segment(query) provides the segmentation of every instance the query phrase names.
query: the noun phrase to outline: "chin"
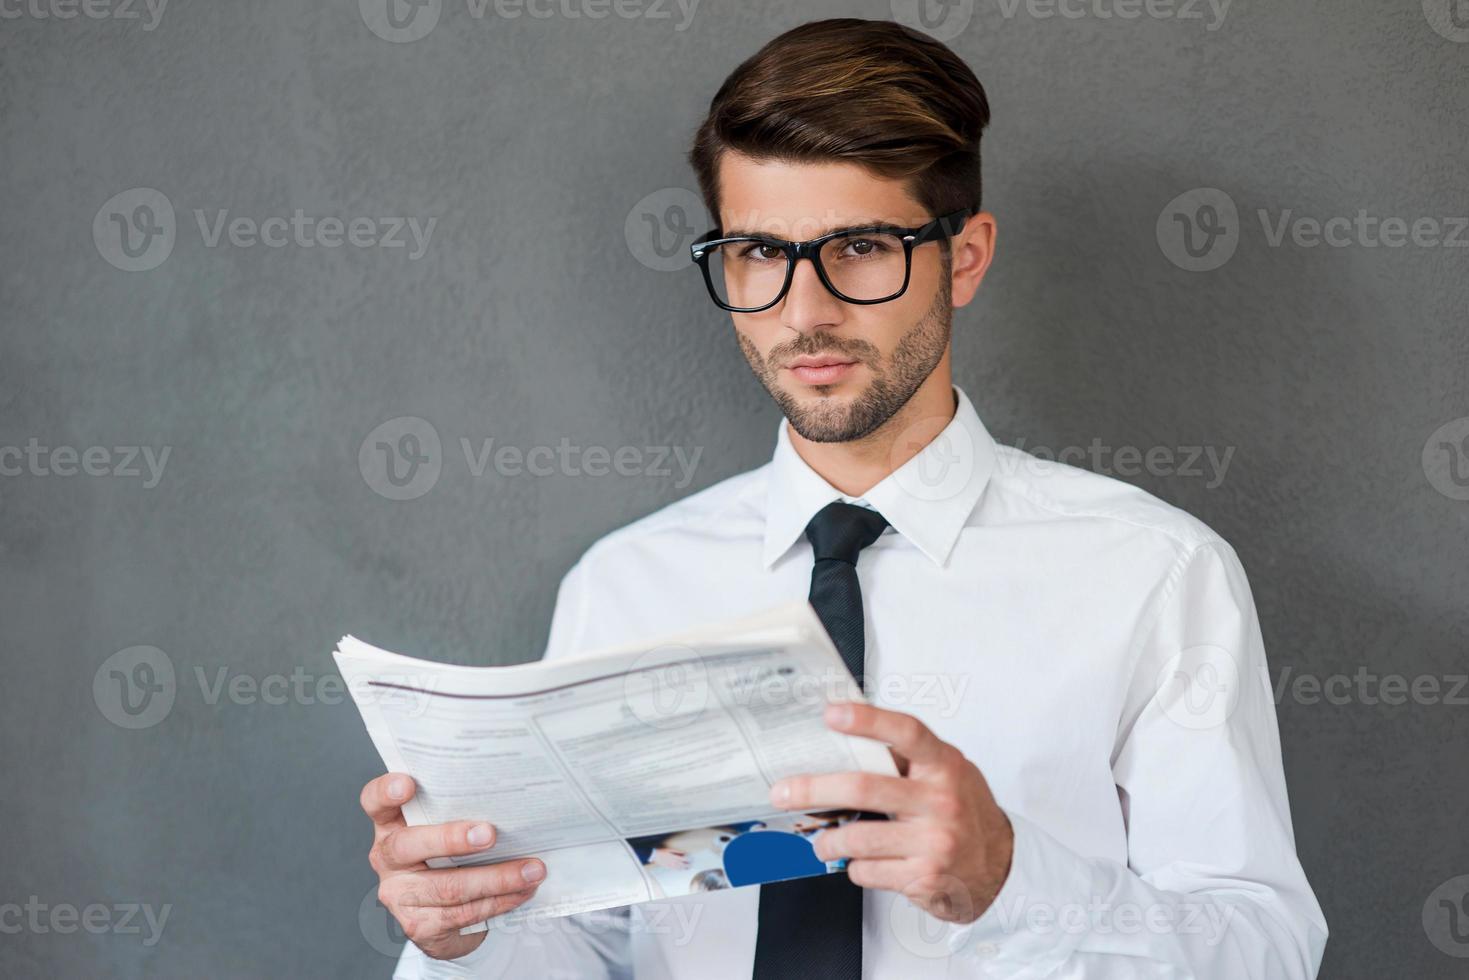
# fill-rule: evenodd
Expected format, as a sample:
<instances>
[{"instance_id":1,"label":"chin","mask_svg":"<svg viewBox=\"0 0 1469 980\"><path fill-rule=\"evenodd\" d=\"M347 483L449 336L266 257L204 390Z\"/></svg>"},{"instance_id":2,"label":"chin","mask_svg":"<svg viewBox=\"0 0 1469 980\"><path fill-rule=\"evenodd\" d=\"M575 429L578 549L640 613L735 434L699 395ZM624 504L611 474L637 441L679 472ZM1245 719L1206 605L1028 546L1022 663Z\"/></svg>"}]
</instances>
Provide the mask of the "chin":
<instances>
[{"instance_id":1,"label":"chin","mask_svg":"<svg viewBox=\"0 0 1469 980\"><path fill-rule=\"evenodd\" d=\"M839 442L848 441L858 435L854 430L854 412L855 395L848 393L793 397L783 407L783 413L797 433L811 442Z\"/></svg>"},{"instance_id":2,"label":"chin","mask_svg":"<svg viewBox=\"0 0 1469 980\"><path fill-rule=\"evenodd\" d=\"M861 393L861 387L845 380L830 384L818 385L800 384L793 390L787 390L791 397L799 402L815 405L829 405L838 400L854 401Z\"/></svg>"}]
</instances>

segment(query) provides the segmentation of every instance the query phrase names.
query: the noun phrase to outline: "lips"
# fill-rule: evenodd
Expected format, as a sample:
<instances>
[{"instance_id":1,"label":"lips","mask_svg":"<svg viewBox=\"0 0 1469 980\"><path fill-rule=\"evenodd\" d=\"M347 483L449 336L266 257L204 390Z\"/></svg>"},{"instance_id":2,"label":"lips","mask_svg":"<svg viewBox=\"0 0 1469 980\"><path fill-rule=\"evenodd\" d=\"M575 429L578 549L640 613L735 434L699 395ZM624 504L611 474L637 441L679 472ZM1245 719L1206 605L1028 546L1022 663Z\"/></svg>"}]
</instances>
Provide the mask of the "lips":
<instances>
[{"instance_id":1,"label":"lips","mask_svg":"<svg viewBox=\"0 0 1469 980\"><path fill-rule=\"evenodd\" d=\"M857 367L858 362L831 355L806 355L793 360L786 368L802 383L817 385L831 384L844 378Z\"/></svg>"}]
</instances>

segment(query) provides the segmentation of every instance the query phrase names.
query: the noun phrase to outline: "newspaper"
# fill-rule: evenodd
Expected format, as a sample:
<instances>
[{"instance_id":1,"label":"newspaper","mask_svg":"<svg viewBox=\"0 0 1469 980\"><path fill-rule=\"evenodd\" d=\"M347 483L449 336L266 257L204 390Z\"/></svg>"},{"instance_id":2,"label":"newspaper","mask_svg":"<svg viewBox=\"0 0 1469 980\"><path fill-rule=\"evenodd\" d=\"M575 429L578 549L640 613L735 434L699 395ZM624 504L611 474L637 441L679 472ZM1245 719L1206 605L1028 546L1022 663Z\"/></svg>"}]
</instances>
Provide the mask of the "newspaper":
<instances>
[{"instance_id":1,"label":"newspaper","mask_svg":"<svg viewBox=\"0 0 1469 980\"><path fill-rule=\"evenodd\" d=\"M711 890L842 871L845 863L817 860L810 841L827 828L869 815L851 812L791 813L772 808L767 794L774 781L793 774L856 771L895 774L895 765L886 745L829 730L821 717L826 703L863 698L811 606L798 601L758 615L660 639L559 660L502 667L471 667L436 663L393 654L346 635L337 646L336 661L386 768L413 776L419 791L403 808L408 825L482 819L496 827L497 841L483 853L429 861L432 867L464 866L534 856L546 863L547 876L534 898L503 918L507 921L568 915Z\"/></svg>"}]
</instances>

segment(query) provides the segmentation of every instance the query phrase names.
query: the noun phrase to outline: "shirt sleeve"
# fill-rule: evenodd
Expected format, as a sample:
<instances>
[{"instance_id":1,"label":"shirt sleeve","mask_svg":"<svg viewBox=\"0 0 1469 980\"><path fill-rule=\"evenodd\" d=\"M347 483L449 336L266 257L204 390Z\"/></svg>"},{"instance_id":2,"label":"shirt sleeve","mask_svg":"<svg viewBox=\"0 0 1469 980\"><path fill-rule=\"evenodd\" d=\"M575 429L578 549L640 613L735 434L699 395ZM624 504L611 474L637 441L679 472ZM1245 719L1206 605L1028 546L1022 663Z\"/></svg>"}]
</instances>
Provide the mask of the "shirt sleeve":
<instances>
[{"instance_id":1,"label":"shirt sleeve","mask_svg":"<svg viewBox=\"0 0 1469 980\"><path fill-rule=\"evenodd\" d=\"M493 923L485 940L466 956L451 960L434 960L408 940L394 972L394 980L507 980L518 977L544 977L550 980L631 980L630 918L625 908L514 924ZM581 649L585 602L585 557L569 570L560 582L544 659L558 659Z\"/></svg>"},{"instance_id":2,"label":"shirt sleeve","mask_svg":"<svg viewBox=\"0 0 1469 980\"><path fill-rule=\"evenodd\" d=\"M626 908L579 915L493 926L484 942L466 956L453 960L435 960L420 951L413 943L407 942L393 976L394 980L513 980L527 976L554 980L632 980L629 947L629 918Z\"/></svg>"},{"instance_id":3,"label":"shirt sleeve","mask_svg":"<svg viewBox=\"0 0 1469 980\"><path fill-rule=\"evenodd\" d=\"M995 901L974 923L949 933L952 975L1023 980L1119 980L1142 977L1199 980L1309 980L1317 975L1329 929L1296 855L1272 691L1258 620L1243 570L1229 545L1214 539L1183 556L1161 591L1159 611L1146 632L1130 681L1113 756L1113 770L1128 836L1128 864L1079 855L1026 817L1007 811L1016 835L1011 870Z\"/></svg>"}]
</instances>

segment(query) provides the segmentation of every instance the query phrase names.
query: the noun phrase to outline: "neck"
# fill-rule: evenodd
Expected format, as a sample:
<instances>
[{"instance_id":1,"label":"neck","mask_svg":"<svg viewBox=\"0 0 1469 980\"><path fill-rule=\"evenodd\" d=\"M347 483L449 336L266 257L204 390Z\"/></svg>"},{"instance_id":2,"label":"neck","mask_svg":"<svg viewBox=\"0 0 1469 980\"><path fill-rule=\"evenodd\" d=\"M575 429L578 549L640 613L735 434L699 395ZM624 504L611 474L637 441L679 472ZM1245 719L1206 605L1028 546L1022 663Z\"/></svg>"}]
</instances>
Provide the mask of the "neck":
<instances>
[{"instance_id":1,"label":"neck","mask_svg":"<svg viewBox=\"0 0 1469 980\"><path fill-rule=\"evenodd\" d=\"M786 423L786 429L793 448L810 467L843 494L854 497L862 495L922 450L954 417L957 407L957 396L952 389L950 354L946 350L940 362L907 402L893 417L863 438L846 442L820 443L805 439Z\"/></svg>"}]
</instances>

